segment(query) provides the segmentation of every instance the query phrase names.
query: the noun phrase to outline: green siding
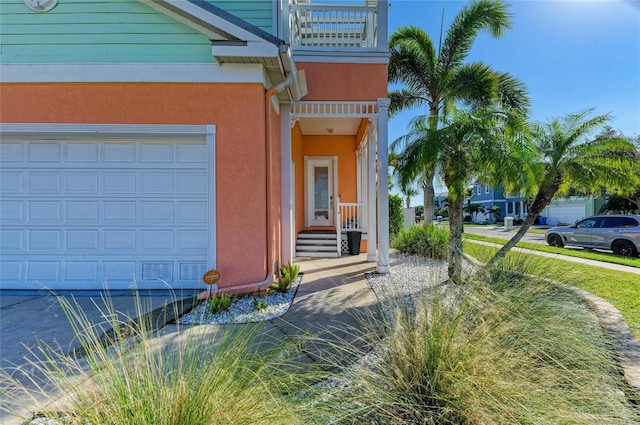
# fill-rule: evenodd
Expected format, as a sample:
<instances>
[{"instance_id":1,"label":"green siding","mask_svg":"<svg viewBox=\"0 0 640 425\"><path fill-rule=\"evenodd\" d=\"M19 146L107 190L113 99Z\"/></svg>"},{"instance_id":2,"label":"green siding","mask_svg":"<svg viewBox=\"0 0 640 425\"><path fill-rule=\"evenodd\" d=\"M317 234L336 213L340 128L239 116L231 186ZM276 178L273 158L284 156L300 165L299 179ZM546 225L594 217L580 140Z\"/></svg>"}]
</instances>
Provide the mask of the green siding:
<instances>
[{"instance_id":1,"label":"green siding","mask_svg":"<svg viewBox=\"0 0 640 425\"><path fill-rule=\"evenodd\" d=\"M269 33L273 34L273 8L279 4L276 0L206 0L210 3L232 14L241 19L246 21L255 26L260 28Z\"/></svg>"},{"instance_id":2,"label":"green siding","mask_svg":"<svg viewBox=\"0 0 640 425\"><path fill-rule=\"evenodd\" d=\"M214 62L211 53L211 44L208 37L135 0L61 0L53 10L45 13L36 13L27 8L21 0L1 0L0 11L0 63L25 63L120 62L134 62L201 63Z\"/></svg>"}]
</instances>

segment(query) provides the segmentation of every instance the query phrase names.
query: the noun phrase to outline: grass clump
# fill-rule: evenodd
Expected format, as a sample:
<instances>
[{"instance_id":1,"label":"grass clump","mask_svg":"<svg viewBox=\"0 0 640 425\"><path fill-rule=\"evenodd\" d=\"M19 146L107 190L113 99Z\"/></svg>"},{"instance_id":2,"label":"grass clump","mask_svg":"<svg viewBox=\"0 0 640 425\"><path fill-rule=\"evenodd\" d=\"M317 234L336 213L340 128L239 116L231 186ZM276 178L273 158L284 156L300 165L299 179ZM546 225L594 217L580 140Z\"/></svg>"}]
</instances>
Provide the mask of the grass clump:
<instances>
[{"instance_id":1,"label":"grass clump","mask_svg":"<svg viewBox=\"0 0 640 425\"><path fill-rule=\"evenodd\" d=\"M446 287L437 283L409 301L405 295L389 303L389 314L371 330L371 335L383 333L384 339L372 360L356 365L341 377L349 384L322 391L317 404L322 410L326 423L353 424L510 424L518 423L545 424L624 424L639 421L638 411L625 398L626 384L620 376L607 340L593 312L571 292L538 279L526 277L530 265L513 264L499 264L500 270L481 272L468 279L464 287Z\"/></svg>"},{"instance_id":2,"label":"grass clump","mask_svg":"<svg viewBox=\"0 0 640 425\"><path fill-rule=\"evenodd\" d=\"M443 259L447 257L448 249L448 234L447 230L440 228L433 224L429 224L426 228L421 224L417 224L405 229L400 230L392 242L392 246L402 253L409 254L414 254L428 258L439 259Z\"/></svg>"},{"instance_id":3,"label":"grass clump","mask_svg":"<svg viewBox=\"0 0 640 425\"><path fill-rule=\"evenodd\" d=\"M76 359L42 346L42 361L27 365L28 375L33 376L34 370L44 377L42 381L33 380L28 386L14 381L13 391L4 391L0 396L6 403L0 409L18 417L21 403L33 411L66 424L171 425L274 424L299 423L293 406L282 394L295 382L295 376L283 373L282 365L291 355L288 348L266 340L257 326L206 327L202 326L181 329L177 332L154 336L148 323L131 321L123 324L115 320L107 324L117 331L106 348L101 342L100 327L89 323L81 311L67 304L66 309L87 357ZM50 401L62 394L66 397L51 406ZM115 312L107 312L104 317L115 318ZM13 380L3 371L3 380ZM23 413L22 419L29 420Z\"/></svg>"},{"instance_id":4,"label":"grass clump","mask_svg":"<svg viewBox=\"0 0 640 425\"><path fill-rule=\"evenodd\" d=\"M221 294L210 297L208 301L208 309L210 313L215 314L221 313L229 310L233 301L233 297L226 292L222 292Z\"/></svg>"}]
</instances>

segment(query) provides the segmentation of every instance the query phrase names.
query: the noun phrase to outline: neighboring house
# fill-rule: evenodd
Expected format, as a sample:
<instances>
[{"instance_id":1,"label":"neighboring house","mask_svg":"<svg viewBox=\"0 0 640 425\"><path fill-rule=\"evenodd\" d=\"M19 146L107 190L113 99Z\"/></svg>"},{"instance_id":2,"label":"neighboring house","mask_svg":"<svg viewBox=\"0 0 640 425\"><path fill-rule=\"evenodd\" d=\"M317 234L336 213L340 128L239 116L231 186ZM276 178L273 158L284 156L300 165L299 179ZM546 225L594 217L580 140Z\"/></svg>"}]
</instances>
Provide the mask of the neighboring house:
<instances>
[{"instance_id":1,"label":"neighboring house","mask_svg":"<svg viewBox=\"0 0 640 425\"><path fill-rule=\"evenodd\" d=\"M494 187L476 182L473 186L473 194L469 201L473 204L478 204L482 206L487 210L495 206L500 207L500 218L509 217L516 219L524 219L528 211L526 198L521 196L513 196L509 194L505 194L503 186ZM483 222L486 220L497 220L488 212L476 214L476 222Z\"/></svg>"},{"instance_id":2,"label":"neighboring house","mask_svg":"<svg viewBox=\"0 0 640 425\"><path fill-rule=\"evenodd\" d=\"M363 247L380 272L388 272L387 97L387 1L321 5L304 1L245 0L93 0L87 3L69 0L2 0L0 23L0 119L0 289L112 289L145 288L204 289L201 276L211 268L221 272L220 290L253 292L272 282L278 266L300 255L340 255L340 236L346 228L364 231ZM318 241L316 230L323 230L328 241ZM316 236L311 243L299 236Z\"/></svg>"},{"instance_id":3,"label":"neighboring house","mask_svg":"<svg viewBox=\"0 0 640 425\"><path fill-rule=\"evenodd\" d=\"M599 213L600 209L605 205L606 199L599 197L588 197L570 196L572 197L553 199L551 202L541 213L541 217L546 217L548 225L554 226L560 224L572 224L579 220Z\"/></svg>"}]
</instances>

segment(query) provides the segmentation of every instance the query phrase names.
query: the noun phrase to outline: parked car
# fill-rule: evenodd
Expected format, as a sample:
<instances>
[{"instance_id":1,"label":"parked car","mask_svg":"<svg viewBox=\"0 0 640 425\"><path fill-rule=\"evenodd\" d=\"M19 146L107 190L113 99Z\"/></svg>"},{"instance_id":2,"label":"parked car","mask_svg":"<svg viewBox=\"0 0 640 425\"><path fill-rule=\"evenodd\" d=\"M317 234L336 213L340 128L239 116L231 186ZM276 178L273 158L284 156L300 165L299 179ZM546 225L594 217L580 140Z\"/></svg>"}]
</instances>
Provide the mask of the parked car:
<instances>
[{"instance_id":1,"label":"parked car","mask_svg":"<svg viewBox=\"0 0 640 425\"><path fill-rule=\"evenodd\" d=\"M614 254L626 256L638 256L640 249L640 215L599 215L583 219L570 226L563 226L553 227L547 230L545 236L547 243L552 246L562 247L568 245L594 249L612 250Z\"/></svg>"}]
</instances>

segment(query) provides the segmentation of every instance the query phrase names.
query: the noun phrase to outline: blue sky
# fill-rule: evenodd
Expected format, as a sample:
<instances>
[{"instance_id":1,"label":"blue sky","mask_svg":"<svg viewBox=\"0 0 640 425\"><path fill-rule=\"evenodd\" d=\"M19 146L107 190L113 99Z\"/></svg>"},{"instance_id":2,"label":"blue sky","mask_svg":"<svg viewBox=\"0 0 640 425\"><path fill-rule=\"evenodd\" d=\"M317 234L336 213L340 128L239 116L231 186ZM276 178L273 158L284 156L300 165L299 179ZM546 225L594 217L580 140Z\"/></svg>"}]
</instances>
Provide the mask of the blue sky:
<instances>
[{"instance_id":1,"label":"blue sky","mask_svg":"<svg viewBox=\"0 0 640 425\"><path fill-rule=\"evenodd\" d=\"M507 72L519 78L528 88L532 104L530 119L541 121L594 107L596 114L612 114L611 126L629 136L640 137L640 1L610 0L560 0L514 0L509 2L513 20L513 28L507 31L501 39L495 39L481 32L467 60L485 62L497 70ZM462 1L390 0L389 19L389 34L401 26L415 25L425 29L437 45L443 8L445 33L456 14L468 2ZM404 111L392 119L389 126L389 141L406 133L408 120L425 111Z\"/></svg>"}]
</instances>

